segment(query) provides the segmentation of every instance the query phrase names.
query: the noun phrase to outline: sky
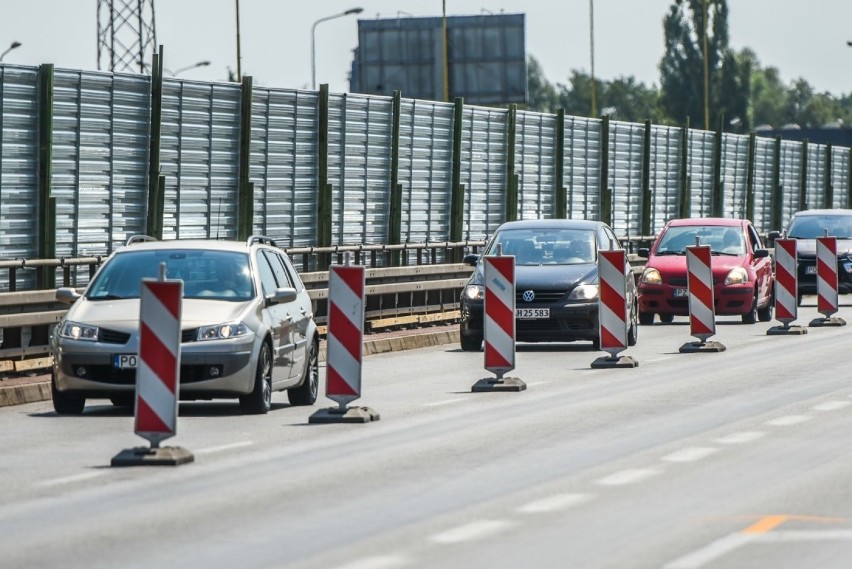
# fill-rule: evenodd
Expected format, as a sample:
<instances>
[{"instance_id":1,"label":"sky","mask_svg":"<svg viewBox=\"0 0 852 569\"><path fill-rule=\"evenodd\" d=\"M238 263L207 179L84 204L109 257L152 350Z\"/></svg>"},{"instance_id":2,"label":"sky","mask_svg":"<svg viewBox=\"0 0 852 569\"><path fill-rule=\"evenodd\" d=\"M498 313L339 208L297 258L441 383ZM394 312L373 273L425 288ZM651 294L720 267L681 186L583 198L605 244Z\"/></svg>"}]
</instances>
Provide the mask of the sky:
<instances>
[{"instance_id":1,"label":"sky","mask_svg":"<svg viewBox=\"0 0 852 569\"><path fill-rule=\"evenodd\" d=\"M240 0L241 72L252 76L257 86L311 89L311 30L315 21L359 6L364 12L323 22L315 27L317 84L328 83L332 92L347 92L353 50L357 44L357 19L440 16L445 1L447 16L510 13L526 13L526 52L539 60L549 82L565 84L572 70L590 72L590 3L594 2L595 75L602 80L631 76L646 84L659 84L658 65L663 53L663 17L674 0ZM818 91L838 95L852 92L852 48L845 43L852 38L852 0L728 0L731 47L754 49L763 66L777 66L785 83L803 77ZM15 40L23 45L5 55L3 63L26 65L53 63L57 68L97 70L97 8L100 0L0 0L0 54ZM179 72L181 78L227 81L228 69L237 70L236 0L154 0L157 42L164 46L165 68L174 72L200 61L210 61L210 65Z\"/></svg>"}]
</instances>

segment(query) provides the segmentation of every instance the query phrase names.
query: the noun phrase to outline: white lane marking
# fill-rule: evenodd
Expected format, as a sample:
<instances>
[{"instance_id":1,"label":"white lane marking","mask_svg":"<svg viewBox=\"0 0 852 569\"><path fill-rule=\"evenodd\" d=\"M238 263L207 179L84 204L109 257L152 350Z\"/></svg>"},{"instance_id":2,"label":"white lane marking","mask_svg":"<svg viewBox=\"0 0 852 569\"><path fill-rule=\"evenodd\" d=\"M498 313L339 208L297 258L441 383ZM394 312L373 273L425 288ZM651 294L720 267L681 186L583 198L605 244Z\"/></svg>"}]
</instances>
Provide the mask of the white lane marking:
<instances>
[{"instance_id":1,"label":"white lane marking","mask_svg":"<svg viewBox=\"0 0 852 569\"><path fill-rule=\"evenodd\" d=\"M661 474L664 471L657 469L633 469L617 472L596 481L598 485L613 486L625 485L639 482L651 477Z\"/></svg>"},{"instance_id":2,"label":"white lane marking","mask_svg":"<svg viewBox=\"0 0 852 569\"><path fill-rule=\"evenodd\" d=\"M643 360L647 363L653 363L674 359L675 356L666 356L664 357L654 358L646 360Z\"/></svg>"},{"instance_id":3,"label":"white lane marking","mask_svg":"<svg viewBox=\"0 0 852 569\"><path fill-rule=\"evenodd\" d=\"M714 442L721 444L740 444L754 441L764 437L767 433L759 431L744 431L735 433L714 440Z\"/></svg>"},{"instance_id":4,"label":"white lane marking","mask_svg":"<svg viewBox=\"0 0 852 569\"><path fill-rule=\"evenodd\" d=\"M543 381L531 382L527 383L527 387L543 385L548 384L552 382L551 380L547 380Z\"/></svg>"},{"instance_id":5,"label":"white lane marking","mask_svg":"<svg viewBox=\"0 0 852 569\"><path fill-rule=\"evenodd\" d=\"M791 415L777 418L766 422L767 425L778 426L788 426L802 423L813 419L813 417L808 415Z\"/></svg>"},{"instance_id":6,"label":"white lane marking","mask_svg":"<svg viewBox=\"0 0 852 569\"><path fill-rule=\"evenodd\" d=\"M108 471L104 470L89 472L38 482L35 486L48 487L72 483L91 479L106 475Z\"/></svg>"},{"instance_id":7,"label":"white lane marking","mask_svg":"<svg viewBox=\"0 0 852 569\"><path fill-rule=\"evenodd\" d=\"M697 569L718 558L754 540L757 534L740 533L731 534L711 543L704 547L664 565L664 569Z\"/></svg>"},{"instance_id":8,"label":"white lane marking","mask_svg":"<svg viewBox=\"0 0 852 569\"><path fill-rule=\"evenodd\" d=\"M756 535L758 541L767 542L791 542L814 541L852 541L852 530L782 530Z\"/></svg>"},{"instance_id":9,"label":"white lane marking","mask_svg":"<svg viewBox=\"0 0 852 569\"><path fill-rule=\"evenodd\" d=\"M210 454L250 446L255 443L252 441L242 441L240 442L230 443L217 446L209 447L201 449L195 451L196 454Z\"/></svg>"},{"instance_id":10,"label":"white lane marking","mask_svg":"<svg viewBox=\"0 0 852 569\"><path fill-rule=\"evenodd\" d=\"M691 462L700 460L719 451L719 449L714 447L692 447L680 450L665 456L661 460L669 462Z\"/></svg>"},{"instance_id":11,"label":"white lane marking","mask_svg":"<svg viewBox=\"0 0 852 569\"><path fill-rule=\"evenodd\" d=\"M444 400L430 403L423 404L424 407L435 407L447 405L465 401L467 399L461 398L457 398L453 399Z\"/></svg>"},{"instance_id":12,"label":"white lane marking","mask_svg":"<svg viewBox=\"0 0 852 569\"><path fill-rule=\"evenodd\" d=\"M432 541L443 544L454 544L483 538L505 530L515 524L507 520L480 520L444 531L431 536Z\"/></svg>"},{"instance_id":13,"label":"white lane marking","mask_svg":"<svg viewBox=\"0 0 852 569\"><path fill-rule=\"evenodd\" d=\"M335 569L392 569L409 565L409 561L402 556L390 555L388 556L378 556L370 557L354 561L341 566L336 567Z\"/></svg>"},{"instance_id":14,"label":"white lane marking","mask_svg":"<svg viewBox=\"0 0 852 569\"><path fill-rule=\"evenodd\" d=\"M819 411L830 411L842 409L851 406L852 402L848 401L831 401L819 404L812 407L812 409Z\"/></svg>"},{"instance_id":15,"label":"white lane marking","mask_svg":"<svg viewBox=\"0 0 852 569\"><path fill-rule=\"evenodd\" d=\"M552 512L567 509L587 502L593 499L595 496L591 494L559 494L535 501L529 503L523 506L519 507L516 511L520 513L530 514Z\"/></svg>"}]
</instances>

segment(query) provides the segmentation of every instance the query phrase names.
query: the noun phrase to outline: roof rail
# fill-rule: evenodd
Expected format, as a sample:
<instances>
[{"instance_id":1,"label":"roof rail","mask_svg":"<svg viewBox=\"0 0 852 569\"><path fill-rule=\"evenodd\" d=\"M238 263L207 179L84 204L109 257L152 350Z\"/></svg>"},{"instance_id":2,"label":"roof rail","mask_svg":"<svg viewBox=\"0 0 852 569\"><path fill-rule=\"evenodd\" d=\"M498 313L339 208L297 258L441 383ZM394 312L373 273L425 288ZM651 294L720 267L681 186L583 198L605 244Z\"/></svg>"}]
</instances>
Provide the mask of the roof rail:
<instances>
[{"instance_id":1,"label":"roof rail","mask_svg":"<svg viewBox=\"0 0 852 569\"><path fill-rule=\"evenodd\" d=\"M128 246L136 243L152 241L157 241L157 239L153 237L147 235L143 235L133 235L128 238L125 245Z\"/></svg>"},{"instance_id":2,"label":"roof rail","mask_svg":"<svg viewBox=\"0 0 852 569\"><path fill-rule=\"evenodd\" d=\"M250 246L256 243L263 244L267 244L277 248L276 242L270 237L259 235L251 235L247 240L246 245Z\"/></svg>"}]
</instances>

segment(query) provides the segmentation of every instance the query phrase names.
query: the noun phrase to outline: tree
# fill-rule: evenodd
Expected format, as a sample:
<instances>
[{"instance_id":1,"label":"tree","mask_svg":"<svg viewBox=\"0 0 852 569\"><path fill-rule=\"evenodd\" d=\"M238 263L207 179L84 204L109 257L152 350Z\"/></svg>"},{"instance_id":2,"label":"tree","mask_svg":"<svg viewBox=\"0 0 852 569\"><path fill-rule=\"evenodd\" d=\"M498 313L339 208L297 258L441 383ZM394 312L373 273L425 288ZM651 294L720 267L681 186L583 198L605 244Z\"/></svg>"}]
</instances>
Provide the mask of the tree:
<instances>
[{"instance_id":1,"label":"tree","mask_svg":"<svg viewBox=\"0 0 852 569\"><path fill-rule=\"evenodd\" d=\"M595 80L597 104L602 114L607 114L619 120L638 122L650 119L656 122L668 122L658 106L659 92L654 86L647 86L631 76L617 78L611 81ZM573 69L568 85L559 85L559 104L569 115L588 116L591 105L591 79L590 75Z\"/></svg>"},{"instance_id":2,"label":"tree","mask_svg":"<svg viewBox=\"0 0 852 569\"><path fill-rule=\"evenodd\" d=\"M527 108L534 111L550 113L555 113L559 106L559 99L556 88L546 79L540 64L536 58L531 55L528 57L527 70L527 83L528 97Z\"/></svg>"}]
</instances>

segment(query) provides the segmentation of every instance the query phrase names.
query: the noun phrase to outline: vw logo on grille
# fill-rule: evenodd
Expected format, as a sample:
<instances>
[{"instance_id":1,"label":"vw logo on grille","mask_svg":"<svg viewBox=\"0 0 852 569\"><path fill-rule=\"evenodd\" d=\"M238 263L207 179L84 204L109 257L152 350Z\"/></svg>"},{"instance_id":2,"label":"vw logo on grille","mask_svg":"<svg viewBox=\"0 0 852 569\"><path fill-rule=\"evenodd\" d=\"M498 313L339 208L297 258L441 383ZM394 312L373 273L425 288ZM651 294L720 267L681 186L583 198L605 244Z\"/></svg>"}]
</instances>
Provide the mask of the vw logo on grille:
<instances>
[{"instance_id":1,"label":"vw logo on grille","mask_svg":"<svg viewBox=\"0 0 852 569\"><path fill-rule=\"evenodd\" d=\"M522 295L522 299L526 302L532 302L535 298L535 294L533 290L526 290L528 291L524 291Z\"/></svg>"}]
</instances>

